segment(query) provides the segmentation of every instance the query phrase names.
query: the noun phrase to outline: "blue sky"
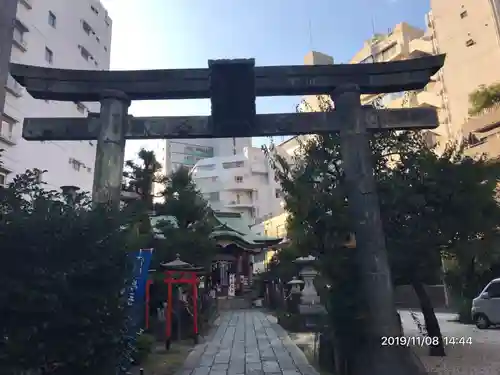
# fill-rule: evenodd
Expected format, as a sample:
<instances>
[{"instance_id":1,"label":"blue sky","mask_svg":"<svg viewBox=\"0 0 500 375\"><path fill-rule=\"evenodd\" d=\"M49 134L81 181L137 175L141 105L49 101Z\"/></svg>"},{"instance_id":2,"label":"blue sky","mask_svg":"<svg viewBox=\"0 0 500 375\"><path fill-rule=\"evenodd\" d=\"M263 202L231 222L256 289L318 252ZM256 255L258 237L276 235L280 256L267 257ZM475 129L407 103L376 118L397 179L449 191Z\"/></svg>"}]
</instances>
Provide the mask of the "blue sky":
<instances>
[{"instance_id":1,"label":"blue sky","mask_svg":"<svg viewBox=\"0 0 500 375\"><path fill-rule=\"evenodd\" d=\"M363 42L373 35L372 18L376 32L384 33L398 23L404 21L418 27L424 27L424 15L429 9L429 0L187 0L103 0L113 20L113 28L111 70L141 69L192 68L207 67L207 60L221 58L256 58L256 65L301 65L305 54L311 50L319 51L333 56L337 63L346 62L363 46ZM129 112L137 116L196 115L210 114L209 100L187 100L178 101L134 102ZM257 113L293 112L300 97L257 99ZM127 156L133 154L144 142L128 142ZM259 145L266 139L254 139L254 145Z\"/></svg>"}]
</instances>

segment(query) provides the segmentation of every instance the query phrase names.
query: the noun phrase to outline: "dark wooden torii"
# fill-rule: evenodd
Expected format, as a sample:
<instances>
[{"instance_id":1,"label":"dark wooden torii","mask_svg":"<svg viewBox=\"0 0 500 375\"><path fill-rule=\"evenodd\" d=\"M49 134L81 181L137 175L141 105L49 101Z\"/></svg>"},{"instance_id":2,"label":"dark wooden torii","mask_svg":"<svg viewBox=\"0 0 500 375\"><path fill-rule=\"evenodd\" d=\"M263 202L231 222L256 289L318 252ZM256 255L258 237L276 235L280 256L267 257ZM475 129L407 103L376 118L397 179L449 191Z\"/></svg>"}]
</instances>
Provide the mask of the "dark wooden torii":
<instances>
[{"instance_id":1,"label":"dark wooden torii","mask_svg":"<svg viewBox=\"0 0 500 375\"><path fill-rule=\"evenodd\" d=\"M421 374L422 368L416 364L406 348L381 346L381 337L399 335L399 327L395 311L392 285L369 146L369 131L380 131L386 129L431 129L438 127L437 110L430 108L394 109L375 109L361 106L360 95L397 92L423 89L444 63L444 55L384 63L296 66L255 67L254 59L222 60L209 61L209 69L129 71L98 71L53 69L15 64L11 64L11 74L36 99L80 102L101 101L100 115L90 114L88 118L28 118L24 120L23 137L29 140L98 140L96 156L93 196L94 202L119 204L125 144L125 139L190 138L209 138L291 135L313 133L340 132L341 149L349 191L348 195L350 212L360 256L359 261L364 295L368 311L366 341L358 350L353 370L355 375ZM212 106L211 116L135 118L127 114L130 100L172 99L193 99L210 97ZM334 111L326 113L256 114L256 96L326 95L331 95L335 105Z\"/></svg>"}]
</instances>

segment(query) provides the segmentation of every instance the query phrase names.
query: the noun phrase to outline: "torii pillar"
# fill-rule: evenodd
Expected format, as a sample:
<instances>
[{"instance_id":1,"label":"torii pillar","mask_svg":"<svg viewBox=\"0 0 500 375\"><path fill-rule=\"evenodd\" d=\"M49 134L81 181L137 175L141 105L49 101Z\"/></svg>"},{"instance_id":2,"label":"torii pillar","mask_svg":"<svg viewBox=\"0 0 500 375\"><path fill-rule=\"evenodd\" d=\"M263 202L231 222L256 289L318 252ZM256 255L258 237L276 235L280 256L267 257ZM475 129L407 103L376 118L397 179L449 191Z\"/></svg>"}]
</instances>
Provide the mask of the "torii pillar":
<instances>
[{"instance_id":1,"label":"torii pillar","mask_svg":"<svg viewBox=\"0 0 500 375\"><path fill-rule=\"evenodd\" d=\"M92 197L94 204L101 204L110 203L116 206L120 201L120 197L122 181L126 138L125 140L125 135L128 122L128 109L131 102L125 93L115 90L104 90L101 98L100 123L100 128L97 145L94 173L94 177Z\"/></svg>"}]
</instances>

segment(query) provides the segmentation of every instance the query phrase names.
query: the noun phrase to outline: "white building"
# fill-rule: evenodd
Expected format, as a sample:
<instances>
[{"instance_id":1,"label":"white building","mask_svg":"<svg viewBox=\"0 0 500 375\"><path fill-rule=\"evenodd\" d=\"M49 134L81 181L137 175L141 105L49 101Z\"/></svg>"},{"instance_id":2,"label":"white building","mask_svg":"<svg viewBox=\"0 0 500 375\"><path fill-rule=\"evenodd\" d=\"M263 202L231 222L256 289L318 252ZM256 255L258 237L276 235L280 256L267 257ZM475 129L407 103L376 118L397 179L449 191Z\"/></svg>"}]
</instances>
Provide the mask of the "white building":
<instances>
[{"instance_id":1,"label":"white building","mask_svg":"<svg viewBox=\"0 0 500 375\"><path fill-rule=\"evenodd\" d=\"M207 158L220 157L224 157L238 154L242 152L245 147L251 147L251 138L216 138L212 139L188 139L166 140L166 170L168 174L182 166L192 168L199 161Z\"/></svg>"},{"instance_id":2,"label":"white building","mask_svg":"<svg viewBox=\"0 0 500 375\"><path fill-rule=\"evenodd\" d=\"M48 67L88 70L108 70L110 65L111 34L112 24L106 10L98 0L80 0L76 1L62 0L19 0L12 45L11 62ZM86 116L88 111L99 111L99 103L78 103L35 100L9 76L4 111L0 133L0 148L5 150L1 157L3 164L0 174L0 183L8 182L17 174L29 169L48 170L40 177L47 183L49 188L57 189L63 185L75 185L86 191L90 191L92 187L95 158L96 142L83 141L63 142L43 142L25 141L22 137L22 125L24 117L67 117Z\"/></svg>"},{"instance_id":3,"label":"white building","mask_svg":"<svg viewBox=\"0 0 500 375\"><path fill-rule=\"evenodd\" d=\"M260 148L246 147L242 153L228 156L209 158L198 161L192 171L193 179L198 187L213 209L217 211L239 212L244 214L252 223L264 217L271 217L282 212L281 201L281 190L279 184L275 181L273 171L264 153Z\"/></svg>"}]
</instances>

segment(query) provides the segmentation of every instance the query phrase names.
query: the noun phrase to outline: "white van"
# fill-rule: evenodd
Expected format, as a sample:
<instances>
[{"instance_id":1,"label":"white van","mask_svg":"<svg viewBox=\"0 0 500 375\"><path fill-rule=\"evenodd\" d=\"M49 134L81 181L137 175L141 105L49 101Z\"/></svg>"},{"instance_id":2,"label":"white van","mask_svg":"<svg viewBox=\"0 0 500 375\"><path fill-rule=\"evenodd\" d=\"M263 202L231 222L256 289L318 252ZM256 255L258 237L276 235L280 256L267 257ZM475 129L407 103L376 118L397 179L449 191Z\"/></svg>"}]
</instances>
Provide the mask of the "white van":
<instances>
[{"instance_id":1,"label":"white van","mask_svg":"<svg viewBox=\"0 0 500 375\"><path fill-rule=\"evenodd\" d=\"M481 329L485 329L492 325L500 325L500 277L491 281L478 296L472 302L471 315L477 327Z\"/></svg>"}]
</instances>

